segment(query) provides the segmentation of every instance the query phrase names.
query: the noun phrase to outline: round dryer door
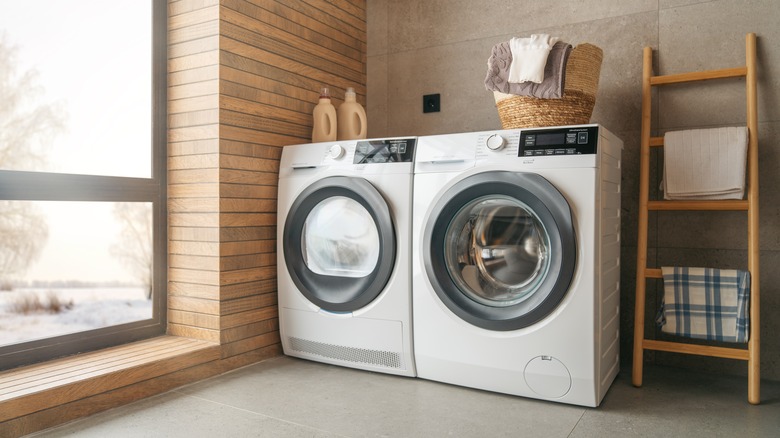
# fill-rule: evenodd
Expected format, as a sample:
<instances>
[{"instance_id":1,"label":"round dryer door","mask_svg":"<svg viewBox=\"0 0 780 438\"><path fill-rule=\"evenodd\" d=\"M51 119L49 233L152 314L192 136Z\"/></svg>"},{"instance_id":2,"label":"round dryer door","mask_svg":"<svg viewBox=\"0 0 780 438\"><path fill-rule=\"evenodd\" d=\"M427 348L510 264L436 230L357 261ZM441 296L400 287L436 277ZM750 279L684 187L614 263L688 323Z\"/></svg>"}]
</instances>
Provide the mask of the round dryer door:
<instances>
[{"instance_id":1,"label":"round dryer door","mask_svg":"<svg viewBox=\"0 0 780 438\"><path fill-rule=\"evenodd\" d=\"M500 171L477 174L459 181L444 194L433 208L423 237L425 268L436 293L443 303L460 318L476 326L491 330L506 331L530 326L552 312L566 294L574 274L576 258L576 243L571 211L563 195L541 175Z\"/></svg>"},{"instance_id":2,"label":"round dryer door","mask_svg":"<svg viewBox=\"0 0 780 438\"><path fill-rule=\"evenodd\" d=\"M396 238L389 206L374 186L363 178L341 177L324 178L307 187L294 201L288 214L283 235L284 259L292 279L302 294L310 301L322 309L333 312L349 312L359 309L374 300L383 290L391 276L395 260Z\"/></svg>"}]
</instances>

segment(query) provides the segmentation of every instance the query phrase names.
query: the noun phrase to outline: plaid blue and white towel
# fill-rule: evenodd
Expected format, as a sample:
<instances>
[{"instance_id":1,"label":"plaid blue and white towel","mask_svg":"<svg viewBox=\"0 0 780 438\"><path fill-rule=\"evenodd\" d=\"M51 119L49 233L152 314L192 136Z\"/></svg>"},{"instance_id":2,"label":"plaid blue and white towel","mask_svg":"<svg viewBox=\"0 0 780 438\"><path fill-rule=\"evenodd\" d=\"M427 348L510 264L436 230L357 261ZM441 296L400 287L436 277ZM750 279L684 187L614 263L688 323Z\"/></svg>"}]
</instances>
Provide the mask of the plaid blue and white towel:
<instances>
[{"instance_id":1,"label":"plaid blue and white towel","mask_svg":"<svg viewBox=\"0 0 780 438\"><path fill-rule=\"evenodd\" d=\"M748 341L749 315L750 273L745 271L704 268L672 267L662 267L664 282L664 296L656 321L663 332L680 336L718 341L743 343Z\"/></svg>"}]
</instances>

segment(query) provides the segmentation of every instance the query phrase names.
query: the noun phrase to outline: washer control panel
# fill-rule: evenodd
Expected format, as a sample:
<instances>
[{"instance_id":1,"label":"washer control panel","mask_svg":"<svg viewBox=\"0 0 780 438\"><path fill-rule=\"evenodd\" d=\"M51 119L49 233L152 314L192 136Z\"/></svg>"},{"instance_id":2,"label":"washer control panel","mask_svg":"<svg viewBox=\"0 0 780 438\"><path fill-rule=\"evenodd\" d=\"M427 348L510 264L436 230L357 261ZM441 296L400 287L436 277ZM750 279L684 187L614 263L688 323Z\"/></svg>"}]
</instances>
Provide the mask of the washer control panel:
<instances>
[{"instance_id":1,"label":"washer control panel","mask_svg":"<svg viewBox=\"0 0 780 438\"><path fill-rule=\"evenodd\" d=\"M598 126L582 126L577 127L522 130L519 147L518 156L522 157L541 156L572 155L597 154Z\"/></svg>"}]
</instances>

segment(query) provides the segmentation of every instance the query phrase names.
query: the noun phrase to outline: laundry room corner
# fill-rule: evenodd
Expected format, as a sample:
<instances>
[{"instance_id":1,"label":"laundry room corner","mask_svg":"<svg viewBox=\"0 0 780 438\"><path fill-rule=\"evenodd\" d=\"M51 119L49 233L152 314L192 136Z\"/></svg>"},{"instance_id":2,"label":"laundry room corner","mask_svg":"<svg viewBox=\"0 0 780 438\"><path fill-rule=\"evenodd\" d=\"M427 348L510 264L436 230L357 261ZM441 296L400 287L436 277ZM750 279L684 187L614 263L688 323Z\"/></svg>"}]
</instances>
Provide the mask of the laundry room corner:
<instances>
[{"instance_id":1,"label":"laundry room corner","mask_svg":"<svg viewBox=\"0 0 780 438\"><path fill-rule=\"evenodd\" d=\"M761 275L763 316L777 312L777 272L768 268L778 256L776 216L780 200L773 190L777 173L772 170L780 161L776 140L778 131L777 94L777 27L778 12L771 1L654 2L644 1L607 6L604 2L588 2L574 6L564 1L533 5L515 1L484 7L460 2L440 3L401 1L376 1L369 4L368 55L369 107L383 110L369 112L369 126L385 137L410 132L420 136L501 128L501 123L492 94L484 89L485 65L493 46L512 37L543 33L558 36L574 45L587 42L600 47L604 52L597 98L590 122L602 124L624 141L622 172L621 227L621 369L631 371L636 280L642 69L642 49L652 46L654 67L659 74L726 68L745 64L744 36L754 31L758 37L758 100L761 190ZM686 265L741 266L746 258L744 213L724 213L719 217L702 212L650 212L648 260ZM687 84L654 91L653 123L659 135L668 130L745 124L744 81L723 81L703 90ZM649 363L744 376L748 373L742 361L647 351L644 359ZM780 380L780 349L776 342L767 341L777 329L776 319L761 320L762 345L761 364L762 379ZM663 337L654 320L663 294L660 282L648 281L645 332L652 337ZM658 196L662 159L655 152L650 158L651 195ZM422 96L435 93L441 94L441 112L425 114L418 106ZM694 223L694 231L688 231L681 223Z\"/></svg>"}]
</instances>

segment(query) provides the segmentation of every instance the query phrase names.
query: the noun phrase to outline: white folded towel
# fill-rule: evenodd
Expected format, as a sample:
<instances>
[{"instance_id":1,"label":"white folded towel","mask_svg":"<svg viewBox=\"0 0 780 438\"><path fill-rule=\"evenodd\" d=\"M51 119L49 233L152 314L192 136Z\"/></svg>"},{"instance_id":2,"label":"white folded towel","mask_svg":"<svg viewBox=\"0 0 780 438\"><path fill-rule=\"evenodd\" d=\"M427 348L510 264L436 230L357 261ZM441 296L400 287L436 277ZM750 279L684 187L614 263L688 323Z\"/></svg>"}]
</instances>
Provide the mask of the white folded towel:
<instances>
[{"instance_id":1,"label":"white folded towel","mask_svg":"<svg viewBox=\"0 0 780 438\"><path fill-rule=\"evenodd\" d=\"M662 186L666 200L742 199L744 194L748 135L747 127L726 127L721 128L675 131L666 133L664 137L664 174Z\"/></svg>"},{"instance_id":2,"label":"white folded towel","mask_svg":"<svg viewBox=\"0 0 780 438\"><path fill-rule=\"evenodd\" d=\"M528 82L541 83L544 78L544 70L547 60L548 55L554 44L558 41L558 37L551 37L547 34L534 34L527 38L512 38L510 41L510 47L512 55L512 61L510 65L508 83L517 83Z\"/></svg>"}]
</instances>

